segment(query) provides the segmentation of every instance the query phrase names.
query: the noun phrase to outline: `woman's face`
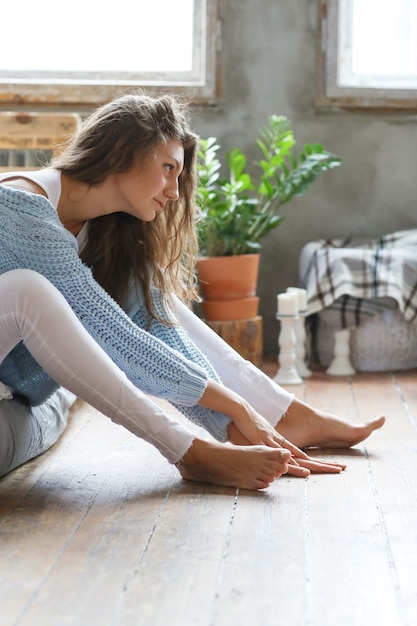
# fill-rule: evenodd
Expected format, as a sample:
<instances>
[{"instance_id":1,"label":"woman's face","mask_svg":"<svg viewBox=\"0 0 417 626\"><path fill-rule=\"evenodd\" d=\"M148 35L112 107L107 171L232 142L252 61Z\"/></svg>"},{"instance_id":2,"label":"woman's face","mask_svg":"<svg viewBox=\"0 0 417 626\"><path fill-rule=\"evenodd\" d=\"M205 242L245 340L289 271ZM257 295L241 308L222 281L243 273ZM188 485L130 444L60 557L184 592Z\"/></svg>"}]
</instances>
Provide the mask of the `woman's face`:
<instances>
[{"instance_id":1,"label":"woman's face","mask_svg":"<svg viewBox=\"0 0 417 626\"><path fill-rule=\"evenodd\" d=\"M115 186L116 202L118 206L115 210L127 213L144 221L152 221L159 211L163 210L167 202L177 200L179 196L179 177L184 167L184 149L182 143L175 138L166 143L159 144L148 158L145 165L135 166L128 172L114 175Z\"/></svg>"}]
</instances>

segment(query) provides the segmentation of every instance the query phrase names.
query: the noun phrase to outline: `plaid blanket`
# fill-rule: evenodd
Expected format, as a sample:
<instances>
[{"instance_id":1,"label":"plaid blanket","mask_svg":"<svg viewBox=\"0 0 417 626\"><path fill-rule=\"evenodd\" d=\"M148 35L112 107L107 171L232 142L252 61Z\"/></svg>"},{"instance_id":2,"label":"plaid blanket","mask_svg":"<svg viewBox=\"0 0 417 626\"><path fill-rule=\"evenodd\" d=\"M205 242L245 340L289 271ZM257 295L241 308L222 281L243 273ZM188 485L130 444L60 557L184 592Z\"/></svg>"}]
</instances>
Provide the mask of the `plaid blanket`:
<instances>
[{"instance_id":1,"label":"plaid blanket","mask_svg":"<svg viewBox=\"0 0 417 626\"><path fill-rule=\"evenodd\" d=\"M320 240L306 244L301 251L300 260L300 276L301 284L307 291L308 315L325 310L339 311L338 325L345 327L359 325L361 320L377 313L393 315L394 310L399 309L407 322L417 321L417 230L405 230L388 234L378 239Z\"/></svg>"}]
</instances>

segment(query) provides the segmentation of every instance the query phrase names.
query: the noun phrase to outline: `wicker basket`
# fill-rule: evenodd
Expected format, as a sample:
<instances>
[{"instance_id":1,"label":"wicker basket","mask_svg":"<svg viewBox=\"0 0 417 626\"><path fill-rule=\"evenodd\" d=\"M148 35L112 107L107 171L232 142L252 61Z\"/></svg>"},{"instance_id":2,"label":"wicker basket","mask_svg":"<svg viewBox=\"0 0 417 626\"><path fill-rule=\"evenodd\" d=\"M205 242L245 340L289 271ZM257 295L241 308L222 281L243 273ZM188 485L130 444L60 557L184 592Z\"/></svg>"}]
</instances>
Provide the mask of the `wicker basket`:
<instances>
[{"instance_id":1,"label":"wicker basket","mask_svg":"<svg viewBox=\"0 0 417 626\"><path fill-rule=\"evenodd\" d=\"M384 371L405 370L417 368L417 323L409 323L405 321L400 311L395 310L389 322L384 314L377 314L362 322L360 326L350 330L350 357L353 367L358 371ZM318 313L318 324L315 339L316 352L320 362L323 366L328 367L332 361L334 348L334 334L337 329L336 324L329 323L329 311L326 311L326 321ZM340 318L340 314L335 311L335 320Z\"/></svg>"}]
</instances>

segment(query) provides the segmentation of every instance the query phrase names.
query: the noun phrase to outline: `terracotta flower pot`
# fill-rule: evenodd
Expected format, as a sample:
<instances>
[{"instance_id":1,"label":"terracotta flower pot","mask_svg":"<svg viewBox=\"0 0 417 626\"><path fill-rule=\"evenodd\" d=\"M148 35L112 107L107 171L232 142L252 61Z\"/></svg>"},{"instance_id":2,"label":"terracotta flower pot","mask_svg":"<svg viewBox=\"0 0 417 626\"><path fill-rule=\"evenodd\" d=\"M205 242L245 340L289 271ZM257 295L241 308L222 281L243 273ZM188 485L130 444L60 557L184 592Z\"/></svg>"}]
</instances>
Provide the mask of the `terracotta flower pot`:
<instances>
[{"instance_id":1,"label":"terracotta flower pot","mask_svg":"<svg viewBox=\"0 0 417 626\"><path fill-rule=\"evenodd\" d=\"M204 300L202 304L205 319L209 321L229 321L243 319L250 319L256 317L258 313L259 301L259 297L253 297L249 298L241 298L221 300Z\"/></svg>"},{"instance_id":2,"label":"terracotta flower pot","mask_svg":"<svg viewBox=\"0 0 417 626\"><path fill-rule=\"evenodd\" d=\"M255 317L258 313L259 299L256 294L260 254L255 254L218 257L200 257L197 261L197 269L200 286L203 297L203 310L206 319L211 321L218 320L224 320L243 319Z\"/></svg>"}]
</instances>

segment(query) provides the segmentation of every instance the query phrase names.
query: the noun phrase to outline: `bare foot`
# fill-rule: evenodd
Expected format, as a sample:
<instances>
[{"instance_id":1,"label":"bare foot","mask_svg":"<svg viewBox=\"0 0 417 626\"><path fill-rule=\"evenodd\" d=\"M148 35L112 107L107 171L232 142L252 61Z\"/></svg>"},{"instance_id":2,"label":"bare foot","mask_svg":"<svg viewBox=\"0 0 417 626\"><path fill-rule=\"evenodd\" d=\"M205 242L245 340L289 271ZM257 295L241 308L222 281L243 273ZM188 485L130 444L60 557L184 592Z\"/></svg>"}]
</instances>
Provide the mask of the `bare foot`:
<instances>
[{"instance_id":1,"label":"bare foot","mask_svg":"<svg viewBox=\"0 0 417 626\"><path fill-rule=\"evenodd\" d=\"M268 487L274 480L287 472L291 454L288 450L263 446L237 446L230 444L223 444L195 439L184 457L176 466L184 479L215 484L225 486L238 487L248 489L262 489Z\"/></svg>"},{"instance_id":2,"label":"bare foot","mask_svg":"<svg viewBox=\"0 0 417 626\"><path fill-rule=\"evenodd\" d=\"M386 418L382 415L363 424L354 424L343 420L325 412L318 411L296 399L291 404L287 412L277 425L278 432L297 446L301 448L316 447L344 448L353 446L367 438L375 430L381 428Z\"/></svg>"}]
</instances>

